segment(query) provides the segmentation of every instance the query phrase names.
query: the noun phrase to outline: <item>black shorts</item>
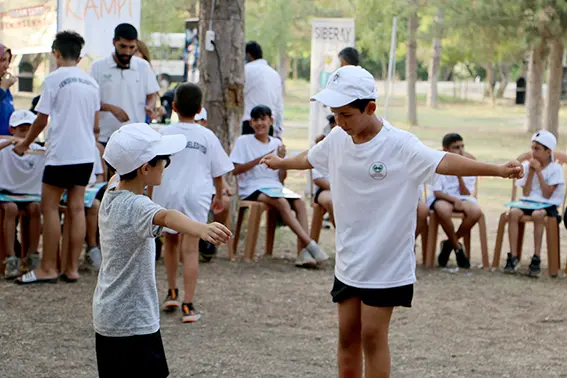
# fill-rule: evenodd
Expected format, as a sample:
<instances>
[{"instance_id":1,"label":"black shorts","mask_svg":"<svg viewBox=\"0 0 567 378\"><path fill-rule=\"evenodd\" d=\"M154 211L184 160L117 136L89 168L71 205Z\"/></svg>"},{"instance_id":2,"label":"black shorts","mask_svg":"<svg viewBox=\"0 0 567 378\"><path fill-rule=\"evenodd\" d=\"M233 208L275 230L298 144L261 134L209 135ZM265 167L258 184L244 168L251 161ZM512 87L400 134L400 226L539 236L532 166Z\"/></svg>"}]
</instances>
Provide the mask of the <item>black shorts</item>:
<instances>
[{"instance_id":1,"label":"black shorts","mask_svg":"<svg viewBox=\"0 0 567 378\"><path fill-rule=\"evenodd\" d=\"M546 216L551 217L556 217L557 219L558 224L561 223L561 217L558 212L557 206L555 205L551 205L551 206L541 209L546 211ZM534 210L532 209L520 209L523 211L524 215L530 216L532 215Z\"/></svg>"},{"instance_id":2,"label":"black shorts","mask_svg":"<svg viewBox=\"0 0 567 378\"><path fill-rule=\"evenodd\" d=\"M250 121L243 121L242 126L242 135L253 134L254 134L254 131L249 122ZM273 126L274 125L270 126L269 133L270 136L273 136L274 130Z\"/></svg>"},{"instance_id":3,"label":"black shorts","mask_svg":"<svg viewBox=\"0 0 567 378\"><path fill-rule=\"evenodd\" d=\"M339 303L354 297L358 297L365 305L375 307L411 307L413 296L413 284L399 287L380 289L374 289L356 288L343 283L335 277L334 280L334 284L331 293L332 299L334 303Z\"/></svg>"},{"instance_id":4,"label":"black shorts","mask_svg":"<svg viewBox=\"0 0 567 378\"><path fill-rule=\"evenodd\" d=\"M156 333L145 335L139 335L127 337L109 337L103 336L97 333L95 337L97 362L99 378L130 377L144 377L161 378L169 376L169 372L162 341L159 329Z\"/></svg>"},{"instance_id":5,"label":"black shorts","mask_svg":"<svg viewBox=\"0 0 567 378\"><path fill-rule=\"evenodd\" d=\"M314 203L318 204L318 199L320 195L324 190L325 189L319 188L318 189L315 194L314 197Z\"/></svg>"},{"instance_id":6,"label":"black shorts","mask_svg":"<svg viewBox=\"0 0 567 378\"><path fill-rule=\"evenodd\" d=\"M27 210L28 205L35 202L23 202L17 201L19 202L12 202L15 203L19 211L20 210ZM19 195L6 190L0 190L0 194L13 195Z\"/></svg>"},{"instance_id":7,"label":"black shorts","mask_svg":"<svg viewBox=\"0 0 567 378\"><path fill-rule=\"evenodd\" d=\"M263 193L261 191L257 190L242 200L247 201L258 201L258 197ZM292 208L293 211L293 203L296 199L287 198L287 200Z\"/></svg>"},{"instance_id":8,"label":"black shorts","mask_svg":"<svg viewBox=\"0 0 567 378\"><path fill-rule=\"evenodd\" d=\"M94 163L86 163L84 164L79 164L55 166L47 165L44 170L42 182L48 185L54 186L59 188L70 189L76 186L87 186L89 182L93 172Z\"/></svg>"}]
</instances>

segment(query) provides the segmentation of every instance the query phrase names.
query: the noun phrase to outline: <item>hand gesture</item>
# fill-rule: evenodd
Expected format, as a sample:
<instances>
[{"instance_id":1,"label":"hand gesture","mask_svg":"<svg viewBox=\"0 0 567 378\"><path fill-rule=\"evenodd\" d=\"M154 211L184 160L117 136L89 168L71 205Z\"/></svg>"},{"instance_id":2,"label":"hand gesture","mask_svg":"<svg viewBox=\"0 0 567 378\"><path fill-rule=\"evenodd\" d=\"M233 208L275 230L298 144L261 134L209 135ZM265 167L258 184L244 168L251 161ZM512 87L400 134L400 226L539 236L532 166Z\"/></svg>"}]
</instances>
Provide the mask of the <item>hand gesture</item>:
<instances>
[{"instance_id":1,"label":"hand gesture","mask_svg":"<svg viewBox=\"0 0 567 378\"><path fill-rule=\"evenodd\" d=\"M8 73L7 73L2 77L1 78L0 83L0 87L4 90L5 90L9 89L12 85L16 83L17 79L18 79L17 76L14 76Z\"/></svg>"},{"instance_id":2,"label":"hand gesture","mask_svg":"<svg viewBox=\"0 0 567 378\"><path fill-rule=\"evenodd\" d=\"M514 160L500 166L500 176L504 178L519 179L524 176L524 169L521 163L516 160ZM531 160L530 163L531 165Z\"/></svg>"},{"instance_id":3,"label":"hand gesture","mask_svg":"<svg viewBox=\"0 0 567 378\"><path fill-rule=\"evenodd\" d=\"M530 158L529 165L530 169L532 169L536 172L540 171L541 169L541 164L537 159L533 158L531 160Z\"/></svg>"},{"instance_id":4,"label":"hand gesture","mask_svg":"<svg viewBox=\"0 0 567 378\"><path fill-rule=\"evenodd\" d=\"M20 156L23 156L27 150L28 148L29 147L22 142L24 141L18 141L15 146L13 150L13 152Z\"/></svg>"},{"instance_id":5,"label":"hand gesture","mask_svg":"<svg viewBox=\"0 0 567 378\"><path fill-rule=\"evenodd\" d=\"M464 211L463 201L460 199L456 199L453 203L455 212L456 211Z\"/></svg>"},{"instance_id":6,"label":"hand gesture","mask_svg":"<svg viewBox=\"0 0 567 378\"><path fill-rule=\"evenodd\" d=\"M154 109L153 109L149 106L145 106L145 111L147 115L150 119L150 120L154 120L158 115L158 111Z\"/></svg>"},{"instance_id":7,"label":"hand gesture","mask_svg":"<svg viewBox=\"0 0 567 378\"><path fill-rule=\"evenodd\" d=\"M277 149L277 156L281 158L284 158L286 155L286 149L285 145L281 144Z\"/></svg>"},{"instance_id":8,"label":"hand gesture","mask_svg":"<svg viewBox=\"0 0 567 378\"><path fill-rule=\"evenodd\" d=\"M261 160L259 164L264 164L268 167L274 170L278 170L278 169L282 168L283 159L273 154L272 154L264 156Z\"/></svg>"},{"instance_id":9,"label":"hand gesture","mask_svg":"<svg viewBox=\"0 0 567 378\"><path fill-rule=\"evenodd\" d=\"M123 123L129 121L129 117L127 113L121 108L117 106L112 105L110 109L110 111L119 121Z\"/></svg>"},{"instance_id":10,"label":"hand gesture","mask_svg":"<svg viewBox=\"0 0 567 378\"><path fill-rule=\"evenodd\" d=\"M231 239L232 235L231 231L223 225L214 221L213 223L205 225L204 229L200 236L200 238L215 245L223 244Z\"/></svg>"},{"instance_id":11,"label":"hand gesture","mask_svg":"<svg viewBox=\"0 0 567 378\"><path fill-rule=\"evenodd\" d=\"M212 209L214 214L218 214L222 212L224 210L224 206L223 202L222 197L215 195L213 199L212 205Z\"/></svg>"}]
</instances>

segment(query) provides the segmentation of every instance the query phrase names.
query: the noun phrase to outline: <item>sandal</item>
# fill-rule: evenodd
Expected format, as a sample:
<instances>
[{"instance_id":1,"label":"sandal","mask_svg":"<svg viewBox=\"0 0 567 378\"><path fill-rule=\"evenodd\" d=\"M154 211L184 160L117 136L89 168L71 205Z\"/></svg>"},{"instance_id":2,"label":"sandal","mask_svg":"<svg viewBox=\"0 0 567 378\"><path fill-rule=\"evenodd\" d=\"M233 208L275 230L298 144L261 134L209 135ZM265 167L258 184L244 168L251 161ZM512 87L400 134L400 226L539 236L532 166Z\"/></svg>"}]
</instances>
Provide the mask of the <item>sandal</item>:
<instances>
[{"instance_id":1,"label":"sandal","mask_svg":"<svg viewBox=\"0 0 567 378\"><path fill-rule=\"evenodd\" d=\"M78 282L78 278L71 278L65 274L64 273L59 276L59 278L60 280L67 283L74 283Z\"/></svg>"},{"instance_id":2,"label":"sandal","mask_svg":"<svg viewBox=\"0 0 567 378\"><path fill-rule=\"evenodd\" d=\"M53 284L57 283L57 278L50 278L38 279L36 276L34 271L30 271L15 280L15 283L20 285L37 284L42 284L46 283Z\"/></svg>"}]
</instances>

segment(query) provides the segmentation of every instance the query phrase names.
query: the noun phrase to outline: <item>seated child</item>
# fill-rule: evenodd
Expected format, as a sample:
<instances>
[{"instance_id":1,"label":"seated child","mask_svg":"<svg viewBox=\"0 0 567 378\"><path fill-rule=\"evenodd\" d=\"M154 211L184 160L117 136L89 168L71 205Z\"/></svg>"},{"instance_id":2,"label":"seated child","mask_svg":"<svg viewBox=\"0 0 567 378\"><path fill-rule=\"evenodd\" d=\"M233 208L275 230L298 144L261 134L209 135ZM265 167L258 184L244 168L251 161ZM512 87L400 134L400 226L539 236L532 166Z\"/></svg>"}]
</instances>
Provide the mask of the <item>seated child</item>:
<instances>
[{"instance_id":1,"label":"seated child","mask_svg":"<svg viewBox=\"0 0 567 378\"><path fill-rule=\"evenodd\" d=\"M470 268L470 262L459 239L465 236L478 221L483 214L477 203L476 199L473 195L477 177L448 176L436 174L435 183L432 187L432 192L428 199L428 204L430 209L434 210L439 219L439 222L446 234L448 239L441 242L441 251L438 257L438 265L444 268L447 264L451 253L454 249L456 255L457 265L461 268ZM465 153L463 139L459 134L451 133L444 136L442 143L444 151L454 153L463 156L470 157L471 155ZM452 212L462 212L465 216L459 228L456 232L453 224L452 217Z\"/></svg>"},{"instance_id":2,"label":"seated child","mask_svg":"<svg viewBox=\"0 0 567 378\"><path fill-rule=\"evenodd\" d=\"M268 134L273 121L271 109L263 104L252 108L250 124L255 134L242 135L236 141L231 157L235 167L233 174L238 176L239 197L244 200L262 202L277 210L285 224L289 226L301 241L301 250L296 261L296 266L313 266L328 259L327 255L323 252L315 241L311 239L309 235L307 213L305 202L301 199L271 198L261 192L261 188L283 188L283 182L286 176L286 170L274 170L259 164L262 157L275 153L282 158L286 155L285 147L280 139L272 137Z\"/></svg>"},{"instance_id":3,"label":"seated child","mask_svg":"<svg viewBox=\"0 0 567 378\"><path fill-rule=\"evenodd\" d=\"M335 225L333 207L330 184L327 178L314 168L312 171L312 179L314 183L315 189L314 202L322 206L326 210L329 215L329 219L334 228Z\"/></svg>"},{"instance_id":4,"label":"seated child","mask_svg":"<svg viewBox=\"0 0 567 378\"><path fill-rule=\"evenodd\" d=\"M30 145L30 153L20 156L12 152L14 144L25 137L36 117L33 113L27 110L16 110L9 119L10 131L15 137L10 140L0 141L0 166L0 192L6 194L20 194L41 195L41 181L46 157L42 154L34 154L34 152L41 152L44 148L34 143ZM3 225L4 237L4 244L0 247L6 250L8 256L6 260L5 278L12 279L20 275L22 270L33 269L39 264L38 248L41 229L41 215L39 202L0 202L3 217L0 221L0 225ZM22 256L23 264L19 268L20 262L15 253L16 222L18 211L26 208L30 218L29 227L29 247L27 256Z\"/></svg>"},{"instance_id":5,"label":"seated child","mask_svg":"<svg viewBox=\"0 0 567 378\"><path fill-rule=\"evenodd\" d=\"M429 215L429 208L423 198L424 184L420 184L418 191L419 193L417 211L417 216L415 236L416 238L424 232L427 232L427 218Z\"/></svg>"},{"instance_id":6,"label":"seated child","mask_svg":"<svg viewBox=\"0 0 567 378\"><path fill-rule=\"evenodd\" d=\"M534 254L528 269L528 275L534 277L539 275L541 261L540 257L545 218L547 216L559 218L557 207L562 204L564 193L564 177L561 165L553 161L553 151L556 147L557 141L554 135L548 131L543 130L535 133L532 137L531 149L533 157L528 161L522 163L526 173L524 177L516 181L516 186L522 188L522 200L537 202L545 205L543 209L534 210L515 208L510 208L508 220L508 227L510 250L504 270L505 273L515 273L519 267L518 246L519 220L524 215L531 215L534 223Z\"/></svg>"}]
</instances>

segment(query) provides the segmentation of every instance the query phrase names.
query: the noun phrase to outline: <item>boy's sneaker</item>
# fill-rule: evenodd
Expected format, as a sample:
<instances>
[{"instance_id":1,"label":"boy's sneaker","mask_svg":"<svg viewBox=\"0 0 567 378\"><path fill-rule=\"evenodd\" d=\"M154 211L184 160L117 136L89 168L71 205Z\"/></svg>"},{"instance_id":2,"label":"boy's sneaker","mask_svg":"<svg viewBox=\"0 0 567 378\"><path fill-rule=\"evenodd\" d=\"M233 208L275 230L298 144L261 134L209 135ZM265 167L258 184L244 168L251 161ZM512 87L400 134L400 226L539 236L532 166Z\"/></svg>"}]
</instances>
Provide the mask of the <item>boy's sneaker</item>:
<instances>
[{"instance_id":1,"label":"boy's sneaker","mask_svg":"<svg viewBox=\"0 0 567 378\"><path fill-rule=\"evenodd\" d=\"M514 274L518 268L519 266L519 261L517 257L516 256L512 256L511 253L508 253L507 261L503 271L504 271L504 273Z\"/></svg>"},{"instance_id":2,"label":"boy's sneaker","mask_svg":"<svg viewBox=\"0 0 567 378\"><path fill-rule=\"evenodd\" d=\"M471 265L463 246L461 244L460 248L456 249L455 250L456 258L458 267L461 268L466 269L470 269Z\"/></svg>"},{"instance_id":3,"label":"boy's sneaker","mask_svg":"<svg viewBox=\"0 0 567 378\"><path fill-rule=\"evenodd\" d=\"M329 257L320 247L313 239L306 247L307 250L315 260L318 264L325 261L329 259Z\"/></svg>"},{"instance_id":4,"label":"boy's sneaker","mask_svg":"<svg viewBox=\"0 0 567 378\"><path fill-rule=\"evenodd\" d=\"M452 251L452 248L448 240L445 240L440 243L440 248L441 250L438 257L438 263L439 267L446 267L449 260L450 255Z\"/></svg>"},{"instance_id":5,"label":"boy's sneaker","mask_svg":"<svg viewBox=\"0 0 567 378\"><path fill-rule=\"evenodd\" d=\"M173 289L175 290L168 289L168 293L163 305L163 311L168 312L172 312L181 307L178 299L178 289Z\"/></svg>"},{"instance_id":6,"label":"boy's sneaker","mask_svg":"<svg viewBox=\"0 0 567 378\"><path fill-rule=\"evenodd\" d=\"M192 303L183 303L182 306L182 322L185 323L191 323L195 322L199 320L201 316L199 312L198 313Z\"/></svg>"},{"instance_id":7,"label":"boy's sneaker","mask_svg":"<svg viewBox=\"0 0 567 378\"><path fill-rule=\"evenodd\" d=\"M294 264L298 267L315 267L317 263L316 261L311 254L306 248L305 248L301 250L301 251Z\"/></svg>"},{"instance_id":8,"label":"boy's sneaker","mask_svg":"<svg viewBox=\"0 0 567 378\"><path fill-rule=\"evenodd\" d=\"M323 218L322 227L325 229L330 229L332 225L329 214L325 214Z\"/></svg>"},{"instance_id":9,"label":"boy's sneaker","mask_svg":"<svg viewBox=\"0 0 567 378\"><path fill-rule=\"evenodd\" d=\"M90 247L86 252L85 257L85 261L97 271L100 269L101 261L101 252L99 248L97 247Z\"/></svg>"},{"instance_id":10,"label":"boy's sneaker","mask_svg":"<svg viewBox=\"0 0 567 378\"><path fill-rule=\"evenodd\" d=\"M541 270L540 266L541 264L541 260L539 256L534 255L532 258L531 262L528 269L528 276L536 278L539 277Z\"/></svg>"},{"instance_id":11,"label":"boy's sneaker","mask_svg":"<svg viewBox=\"0 0 567 378\"><path fill-rule=\"evenodd\" d=\"M40 261L40 254L37 252L33 252L28 255L26 259L26 263L28 271L29 270L34 270L39 267Z\"/></svg>"},{"instance_id":12,"label":"boy's sneaker","mask_svg":"<svg viewBox=\"0 0 567 378\"><path fill-rule=\"evenodd\" d=\"M14 279L18 277L21 273L19 269L20 259L14 255L10 255L12 256L8 256L4 261L4 264L6 264L5 268L4 275L6 279Z\"/></svg>"}]
</instances>

